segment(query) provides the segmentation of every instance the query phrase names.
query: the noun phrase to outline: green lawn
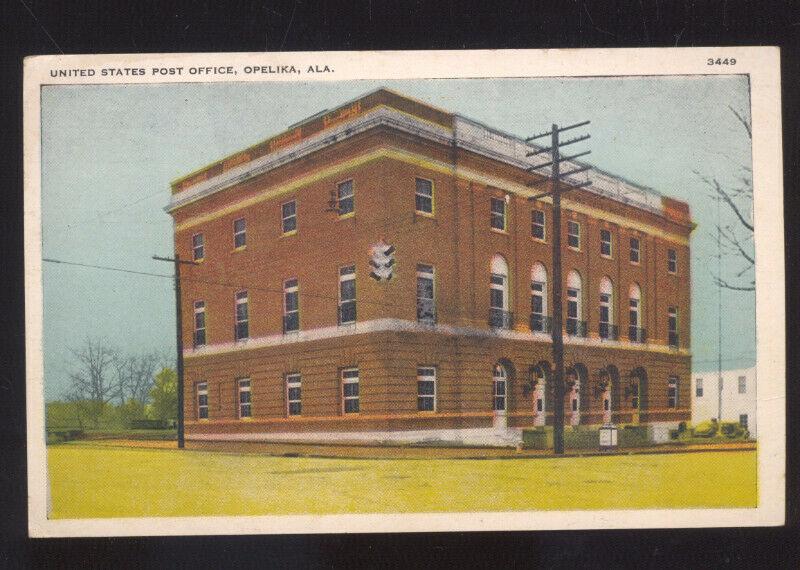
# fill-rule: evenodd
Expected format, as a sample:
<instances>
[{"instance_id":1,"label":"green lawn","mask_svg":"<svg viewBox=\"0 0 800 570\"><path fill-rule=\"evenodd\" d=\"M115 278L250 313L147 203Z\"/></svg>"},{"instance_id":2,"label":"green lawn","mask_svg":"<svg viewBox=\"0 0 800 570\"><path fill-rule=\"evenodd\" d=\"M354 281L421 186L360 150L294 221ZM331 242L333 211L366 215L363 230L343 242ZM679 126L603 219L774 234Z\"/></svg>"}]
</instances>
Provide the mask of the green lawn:
<instances>
[{"instance_id":1,"label":"green lawn","mask_svg":"<svg viewBox=\"0 0 800 570\"><path fill-rule=\"evenodd\" d=\"M86 441L48 447L48 462L51 484L52 518L368 513L375 512L415 512L714 507L755 507L757 500L755 451L559 458L468 460L324 459L277 457L163 449L130 449L98 446Z\"/></svg>"}]
</instances>

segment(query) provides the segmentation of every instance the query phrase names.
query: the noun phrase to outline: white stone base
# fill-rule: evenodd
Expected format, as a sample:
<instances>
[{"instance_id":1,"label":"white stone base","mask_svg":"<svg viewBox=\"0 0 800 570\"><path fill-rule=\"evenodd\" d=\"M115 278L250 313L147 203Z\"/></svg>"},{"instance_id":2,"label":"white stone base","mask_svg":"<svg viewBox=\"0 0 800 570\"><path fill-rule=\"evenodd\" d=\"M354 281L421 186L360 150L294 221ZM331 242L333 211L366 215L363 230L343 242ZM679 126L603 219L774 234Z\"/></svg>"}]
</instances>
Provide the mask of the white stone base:
<instances>
[{"instance_id":1,"label":"white stone base","mask_svg":"<svg viewBox=\"0 0 800 570\"><path fill-rule=\"evenodd\" d=\"M679 422L656 422L648 425L649 437L652 442L657 443L665 443L670 442L669 431L678 428Z\"/></svg>"}]
</instances>

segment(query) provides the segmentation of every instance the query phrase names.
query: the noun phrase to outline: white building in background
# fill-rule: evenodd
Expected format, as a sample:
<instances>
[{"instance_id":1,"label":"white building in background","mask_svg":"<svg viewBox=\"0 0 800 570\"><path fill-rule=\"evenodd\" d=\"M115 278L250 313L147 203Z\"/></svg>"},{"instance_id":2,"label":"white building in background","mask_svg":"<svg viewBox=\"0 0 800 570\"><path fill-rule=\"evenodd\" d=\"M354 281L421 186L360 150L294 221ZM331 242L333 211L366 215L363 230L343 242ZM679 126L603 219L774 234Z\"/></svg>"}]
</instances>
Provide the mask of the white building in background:
<instances>
[{"instance_id":1,"label":"white building in background","mask_svg":"<svg viewBox=\"0 0 800 570\"><path fill-rule=\"evenodd\" d=\"M719 418L723 421L736 421L748 429L752 438L756 439L756 402L757 398L756 381L756 368L750 368L722 371L722 384L720 388L718 372L714 371L694 373L692 377L692 423L694 424L714 418Z\"/></svg>"}]
</instances>

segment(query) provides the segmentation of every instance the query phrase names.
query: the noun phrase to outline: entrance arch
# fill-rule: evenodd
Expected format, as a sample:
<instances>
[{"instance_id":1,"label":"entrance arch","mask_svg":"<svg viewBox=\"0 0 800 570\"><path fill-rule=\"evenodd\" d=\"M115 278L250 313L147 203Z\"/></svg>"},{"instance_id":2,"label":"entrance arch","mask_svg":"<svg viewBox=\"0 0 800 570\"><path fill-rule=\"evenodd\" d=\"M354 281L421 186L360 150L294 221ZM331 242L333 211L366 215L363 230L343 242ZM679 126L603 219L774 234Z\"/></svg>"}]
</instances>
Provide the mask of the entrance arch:
<instances>
[{"instance_id":1,"label":"entrance arch","mask_svg":"<svg viewBox=\"0 0 800 570\"><path fill-rule=\"evenodd\" d=\"M581 421L581 414L583 410L588 409L589 399L586 393L588 386L588 372L586 366L581 363L576 363L565 370L566 388L566 397L567 413L570 425L579 425Z\"/></svg>"},{"instance_id":2,"label":"entrance arch","mask_svg":"<svg viewBox=\"0 0 800 570\"><path fill-rule=\"evenodd\" d=\"M551 406L548 396L549 381L550 375L550 366L546 361L542 361L531 367L531 381L533 388L532 394L533 412L535 426L544 426L546 423L546 415L548 410Z\"/></svg>"},{"instance_id":3,"label":"entrance arch","mask_svg":"<svg viewBox=\"0 0 800 570\"><path fill-rule=\"evenodd\" d=\"M620 383L619 372L616 366L612 365L608 365L598 371L597 397L601 400L603 417L602 418L603 424L608 424L613 423L614 415L618 412L620 405L620 400L619 387Z\"/></svg>"},{"instance_id":4,"label":"entrance arch","mask_svg":"<svg viewBox=\"0 0 800 570\"><path fill-rule=\"evenodd\" d=\"M511 393L510 386L514 376L514 368L510 361L506 359L501 359L493 365L492 382L492 393L493 423L494 427L503 429L507 427L507 416L510 402L509 399Z\"/></svg>"},{"instance_id":5,"label":"entrance arch","mask_svg":"<svg viewBox=\"0 0 800 570\"><path fill-rule=\"evenodd\" d=\"M629 383L625 390L627 404L632 414L631 423L638 424L641 418L641 414L647 410L648 396L648 379L646 371L643 367L637 367L630 372L629 377Z\"/></svg>"}]
</instances>

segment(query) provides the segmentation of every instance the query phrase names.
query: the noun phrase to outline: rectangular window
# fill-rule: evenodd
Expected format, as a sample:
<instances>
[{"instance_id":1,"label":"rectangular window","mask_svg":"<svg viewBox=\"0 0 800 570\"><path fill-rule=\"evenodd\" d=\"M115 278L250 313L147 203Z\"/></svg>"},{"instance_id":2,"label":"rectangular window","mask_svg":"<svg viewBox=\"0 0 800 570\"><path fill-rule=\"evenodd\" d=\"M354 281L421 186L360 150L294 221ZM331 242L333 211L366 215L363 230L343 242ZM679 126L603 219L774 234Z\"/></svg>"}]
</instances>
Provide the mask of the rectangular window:
<instances>
[{"instance_id":1,"label":"rectangular window","mask_svg":"<svg viewBox=\"0 0 800 570\"><path fill-rule=\"evenodd\" d=\"M249 338L248 311L248 296L247 291L242 291L235 294L235 340L243 340Z\"/></svg>"},{"instance_id":2,"label":"rectangular window","mask_svg":"<svg viewBox=\"0 0 800 570\"><path fill-rule=\"evenodd\" d=\"M577 222L569 220L567 225L568 237L568 247L575 249L580 249L580 224Z\"/></svg>"},{"instance_id":3,"label":"rectangular window","mask_svg":"<svg viewBox=\"0 0 800 570\"><path fill-rule=\"evenodd\" d=\"M297 373L292 373L285 376L286 388L287 414L290 416L297 415L301 415L302 410L301 403L301 375Z\"/></svg>"},{"instance_id":4,"label":"rectangular window","mask_svg":"<svg viewBox=\"0 0 800 570\"><path fill-rule=\"evenodd\" d=\"M677 254L676 250L672 249L668 249L668 272L672 274L677 274Z\"/></svg>"},{"instance_id":5,"label":"rectangular window","mask_svg":"<svg viewBox=\"0 0 800 570\"><path fill-rule=\"evenodd\" d=\"M417 264L417 318L419 322L431 324L436 323L435 297L434 294L434 269L432 265Z\"/></svg>"},{"instance_id":6,"label":"rectangular window","mask_svg":"<svg viewBox=\"0 0 800 570\"><path fill-rule=\"evenodd\" d=\"M503 231L507 230L506 221L506 203L504 199L500 198L491 198L491 215L490 222L491 228Z\"/></svg>"},{"instance_id":7,"label":"rectangular window","mask_svg":"<svg viewBox=\"0 0 800 570\"><path fill-rule=\"evenodd\" d=\"M206 382L200 382L196 384L197 406L197 415L198 419L208 419L209 415L208 398L208 386Z\"/></svg>"},{"instance_id":8,"label":"rectangular window","mask_svg":"<svg viewBox=\"0 0 800 570\"><path fill-rule=\"evenodd\" d=\"M533 210L531 213L531 227L532 237L544 241L546 238L546 228L545 215L544 211L538 210Z\"/></svg>"},{"instance_id":9,"label":"rectangular window","mask_svg":"<svg viewBox=\"0 0 800 570\"><path fill-rule=\"evenodd\" d=\"M604 229L600 231L600 237L601 241L600 246L600 252L602 256L608 257L612 257L612 239L611 232Z\"/></svg>"},{"instance_id":10,"label":"rectangular window","mask_svg":"<svg viewBox=\"0 0 800 570\"><path fill-rule=\"evenodd\" d=\"M668 312L668 342L670 347L676 348L679 346L678 323L678 313L676 307L669 307Z\"/></svg>"},{"instance_id":11,"label":"rectangular window","mask_svg":"<svg viewBox=\"0 0 800 570\"><path fill-rule=\"evenodd\" d=\"M535 332L549 332L545 318L545 283L538 281L532 281L531 286L531 330Z\"/></svg>"},{"instance_id":12,"label":"rectangular window","mask_svg":"<svg viewBox=\"0 0 800 570\"><path fill-rule=\"evenodd\" d=\"M236 249L245 247L246 243L246 222L244 218L234 220L233 227L234 225L234 231L233 235L234 239L234 248Z\"/></svg>"},{"instance_id":13,"label":"rectangular window","mask_svg":"<svg viewBox=\"0 0 800 570\"><path fill-rule=\"evenodd\" d=\"M348 266L340 269L339 284L339 313L338 320L339 324L355 323L357 314L356 309L356 283L355 266Z\"/></svg>"},{"instance_id":14,"label":"rectangular window","mask_svg":"<svg viewBox=\"0 0 800 570\"><path fill-rule=\"evenodd\" d=\"M297 278L285 280L283 290L284 301L283 314L283 327L284 333L294 332L299 330L300 326L299 303L299 288Z\"/></svg>"},{"instance_id":15,"label":"rectangular window","mask_svg":"<svg viewBox=\"0 0 800 570\"><path fill-rule=\"evenodd\" d=\"M251 417L251 383L249 378L238 379L238 400L239 402L238 407L239 419Z\"/></svg>"},{"instance_id":16,"label":"rectangular window","mask_svg":"<svg viewBox=\"0 0 800 570\"><path fill-rule=\"evenodd\" d=\"M701 378L697 378L696 381L696 387L695 394L696 392L696 397L699 398L703 397L703 379Z\"/></svg>"},{"instance_id":17,"label":"rectangular window","mask_svg":"<svg viewBox=\"0 0 800 570\"><path fill-rule=\"evenodd\" d=\"M417 212L428 214L433 214L433 185L432 181L420 178L416 178L415 204L415 208Z\"/></svg>"},{"instance_id":18,"label":"rectangular window","mask_svg":"<svg viewBox=\"0 0 800 570\"><path fill-rule=\"evenodd\" d=\"M281 205L282 231L283 235L289 234L296 231L297 227L297 219L296 200L292 200Z\"/></svg>"},{"instance_id":19,"label":"rectangular window","mask_svg":"<svg viewBox=\"0 0 800 570\"><path fill-rule=\"evenodd\" d=\"M741 394L745 394L747 390L747 383L746 376L739 376L738 379L738 393Z\"/></svg>"},{"instance_id":20,"label":"rectangular window","mask_svg":"<svg viewBox=\"0 0 800 570\"><path fill-rule=\"evenodd\" d=\"M343 408L344 413L359 413L359 372L357 368L352 369L346 369L341 371L342 386Z\"/></svg>"},{"instance_id":21,"label":"rectangular window","mask_svg":"<svg viewBox=\"0 0 800 570\"><path fill-rule=\"evenodd\" d=\"M669 408L676 408L678 404L678 378L675 376L671 376L669 379L667 391L667 404Z\"/></svg>"},{"instance_id":22,"label":"rectangular window","mask_svg":"<svg viewBox=\"0 0 800 570\"><path fill-rule=\"evenodd\" d=\"M740 414L739 417L739 423L742 428L747 429L748 429L748 415L746 414Z\"/></svg>"},{"instance_id":23,"label":"rectangular window","mask_svg":"<svg viewBox=\"0 0 800 570\"><path fill-rule=\"evenodd\" d=\"M192 236L192 252L194 261L200 261L204 259L204 236L201 232Z\"/></svg>"},{"instance_id":24,"label":"rectangular window","mask_svg":"<svg viewBox=\"0 0 800 570\"><path fill-rule=\"evenodd\" d=\"M630 238L630 262L638 264L640 261L640 242L638 238Z\"/></svg>"},{"instance_id":25,"label":"rectangular window","mask_svg":"<svg viewBox=\"0 0 800 570\"><path fill-rule=\"evenodd\" d=\"M418 397L417 402L419 411L436 411L436 371L435 367L418 367L417 372L417 387Z\"/></svg>"},{"instance_id":26,"label":"rectangular window","mask_svg":"<svg viewBox=\"0 0 800 570\"><path fill-rule=\"evenodd\" d=\"M194 347L204 346L206 342L205 304L204 301L194 301L194 336L193 341Z\"/></svg>"},{"instance_id":27,"label":"rectangular window","mask_svg":"<svg viewBox=\"0 0 800 570\"><path fill-rule=\"evenodd\" d=\"M354 194L353 181L349 179L348 181L342 182L337 185L337 196L338 212L340 216L343 216L354 212Z\"/></svg>"}]
</instances>

